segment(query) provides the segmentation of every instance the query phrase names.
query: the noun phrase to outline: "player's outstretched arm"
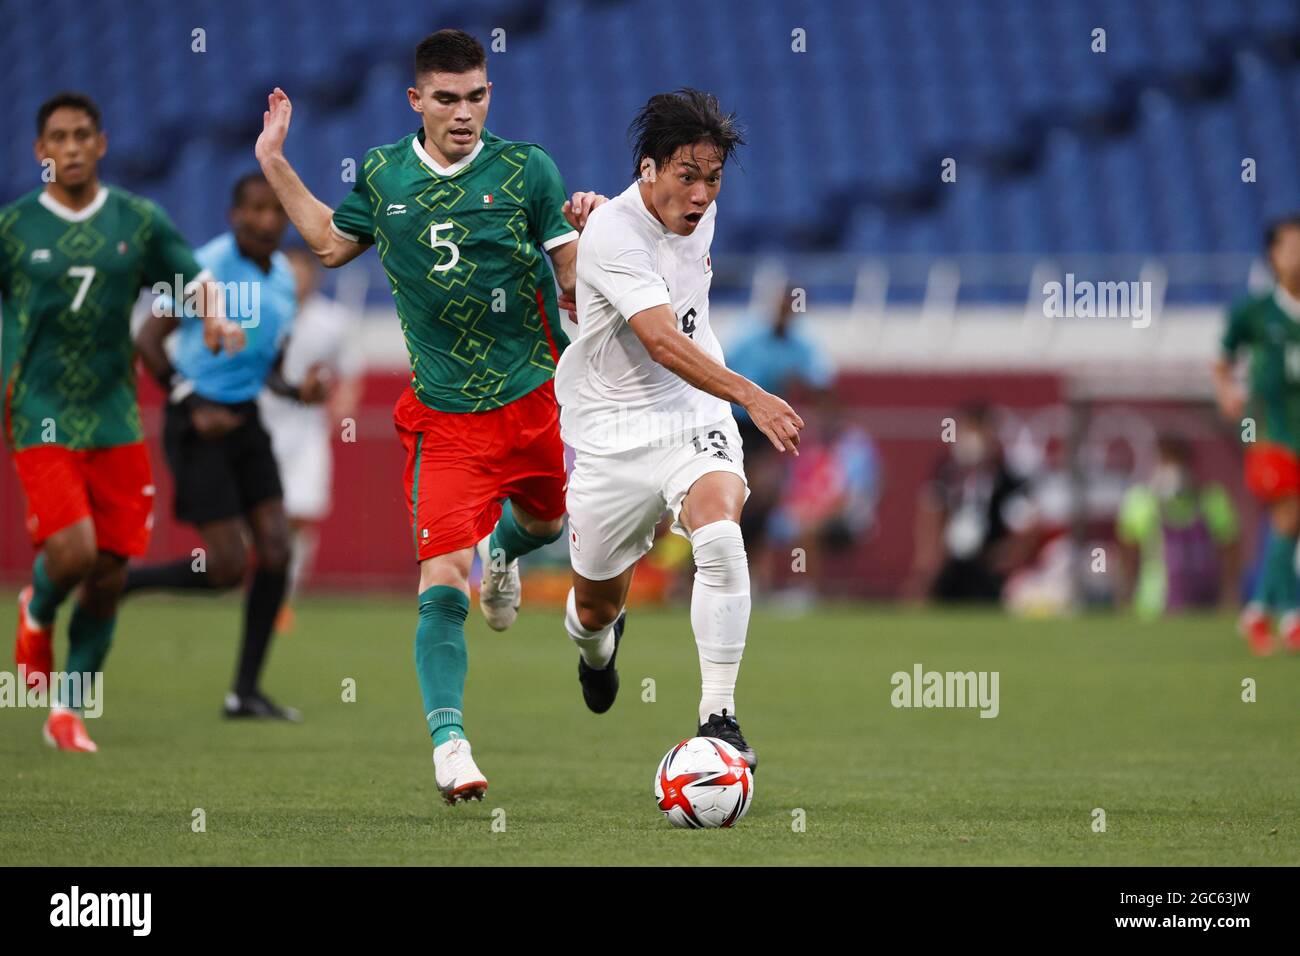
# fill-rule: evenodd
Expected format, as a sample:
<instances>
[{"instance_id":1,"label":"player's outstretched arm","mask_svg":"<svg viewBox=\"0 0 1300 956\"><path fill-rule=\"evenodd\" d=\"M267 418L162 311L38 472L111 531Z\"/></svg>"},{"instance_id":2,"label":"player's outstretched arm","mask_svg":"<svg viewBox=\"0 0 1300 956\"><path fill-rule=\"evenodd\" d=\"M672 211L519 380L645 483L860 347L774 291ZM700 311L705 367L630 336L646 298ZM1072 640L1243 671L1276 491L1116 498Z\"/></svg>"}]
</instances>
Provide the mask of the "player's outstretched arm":
<instances>
[{"instance_id":1,"label":"player's outstretched arm","mask_svg":"<svg viewBox=\"0 0 1300 956\"><path fill-rule=\"evenodd\" d=\"M1220 412L1226 420L1232 423L1239 424L1245 410L1246 398L1242 388L1235 378L1233 363L1226 357L1222 356L1217 359L1213 368L1213 379L1216 399Z\"/></svg>"},{"instance_id":2,"label":"player's outstretched arm","mask_svg":"<svg viewBox=\"0 0 1300 956\"><path fill-rule=\"evenodd\" d=\"M277 86L268 97L268 108L264 113L264 127L255 145L255 153L262 170L289 217L315 255L324 266L333 268L347 263L365 251L369 246L345 239L331 228L332 209L311 193L286 158L283 149L289 128L292 108L289 97Z\"/></svg>"},{"instance_id":3,"label":"player's outstretched arm","mask_svg":"<svg viewBox=\"0 0 1300 956\"><path fill-rule=\"evenodd\" d=\"M778 450L798 454L799 434L805 423L785 401L731 370L704 351L677 327L677 319L670 306L660 305L635 314L629 320L629 324L649 353L651 359L694 386L714 396L745 408L754 424L764 433Z\"/></svg>"}]
</instances>

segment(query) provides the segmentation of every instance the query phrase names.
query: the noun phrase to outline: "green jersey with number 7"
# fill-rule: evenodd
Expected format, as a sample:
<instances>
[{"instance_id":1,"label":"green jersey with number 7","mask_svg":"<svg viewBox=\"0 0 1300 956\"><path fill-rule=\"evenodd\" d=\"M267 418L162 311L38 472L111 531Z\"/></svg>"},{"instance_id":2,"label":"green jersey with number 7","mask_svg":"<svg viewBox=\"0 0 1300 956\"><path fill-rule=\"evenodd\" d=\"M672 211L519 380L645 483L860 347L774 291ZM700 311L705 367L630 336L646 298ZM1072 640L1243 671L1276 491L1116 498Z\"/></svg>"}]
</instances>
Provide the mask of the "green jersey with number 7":
<instances>
[{"instance_id":1,"label":"green jersey with number 7","mask_svg":"<svg viewBox=\"0 0 1300 956\"><path fill-rule=\"evenodd\" d=\"M353 191L333 213L332 228L346 240L375 244L392 289L410 360L413 391L424 405L445 413L479 412L511 403L550 380L568 340L560 326L553 279L542 253L578 238L561 211L566 201L562 180L553 161L538 145L504 140L484 130L474 151L448 168L440 166L423 147L423 129L394 143L368 152Z\"/></svg>"},{"instance_id":2,"label":"green jersey with number 7","mask_svg":"<svg viewBox=\"0 0 1300 956\"><path fill-rule=\"evenodd\" d=\"M202 273L190 247L157 204L115 187L101 186L94 200L81 211L70 210L39 189L0 209L0 297L3 301L2 342L5 439L14 451L51 443L75 450L113 447L141 441L142 433L135 378L131 312L142 288L158 285L189 287Z\"/></svg>"}]
</instances>

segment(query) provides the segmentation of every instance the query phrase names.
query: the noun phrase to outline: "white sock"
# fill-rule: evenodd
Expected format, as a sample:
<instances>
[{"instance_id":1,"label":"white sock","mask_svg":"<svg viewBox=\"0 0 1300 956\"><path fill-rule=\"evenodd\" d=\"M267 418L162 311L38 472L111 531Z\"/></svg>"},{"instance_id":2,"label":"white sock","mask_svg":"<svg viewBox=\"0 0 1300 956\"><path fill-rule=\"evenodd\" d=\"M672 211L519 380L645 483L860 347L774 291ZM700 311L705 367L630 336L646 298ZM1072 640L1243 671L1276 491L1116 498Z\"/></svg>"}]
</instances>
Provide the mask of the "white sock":
<instances>
[{"instance_id":1,"label":"white sock","mask_svg":"<svg viewBox=\"0 0 1300 956\"><path fill-rule=\"evenodd\" d=\"M567 597L565 619L565 627L570 637L575 643L588 666L598 670L607 667L615 649L613 624L594 631L586 629L580 622L577 614L575 592L571 588Z\"/></svg>"},{"instance_id":2,"label":"white sock","mask_svg":"<svg viewBox=\"0 0 1300 956\"><path fill-rule=\"evenodd\" d=\"M729 715L735 715L735 705L734 694L740 663L739 661L725 663L710 661L701 655L700 662L702 693L699 707L700 725L705 724L711 714L721 714L724 707Z\"/></svg>"},{"instance_id":3,"label":"white sock","mask_svg":"<svg viewBox=\"0 0 1300 956\"><path fill-rule=\"evenodd\" d=\"M743 655L751 606L748 562L739 525L732 521L719 521L697 528L690 537L696 568L691 604L691 620L700 660L702 692L699 712L701 724L706 722L710 714L721 713L723 706L732 714L735 709L734 694L740 662Z\"/></svg>"}]
</instances>

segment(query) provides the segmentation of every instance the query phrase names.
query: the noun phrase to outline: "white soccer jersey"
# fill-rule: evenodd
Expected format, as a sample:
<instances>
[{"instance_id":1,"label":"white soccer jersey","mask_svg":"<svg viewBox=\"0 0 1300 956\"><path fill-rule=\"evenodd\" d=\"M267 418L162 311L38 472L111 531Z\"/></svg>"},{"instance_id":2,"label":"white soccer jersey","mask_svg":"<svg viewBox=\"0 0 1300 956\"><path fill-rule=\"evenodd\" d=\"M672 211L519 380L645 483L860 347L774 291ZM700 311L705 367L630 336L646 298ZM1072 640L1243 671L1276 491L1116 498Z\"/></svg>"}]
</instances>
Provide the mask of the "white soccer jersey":
<instances>
[{"instance_id":1,"label":"white soccer jersey","mask_svg":"<svg viewBox=\"0 0 1300 956\"><path fill-rule=\"evenodd\" d=\"M712 275L710 250L717 204L712 204L691 236L679 236L662 225L647 209L635 182L627 190L591 213L580 239L577 263L578 336L561 357L555 377L563 440L581 452L607 454L659 443L674 434L720 421L731 415L728 403L694 387L653 360L628 323L633 315L658 305L669 304L678 318L678 327L715 360L724 361L722 349L709 324L708 294Z\"/></svg>"}]
</instances>

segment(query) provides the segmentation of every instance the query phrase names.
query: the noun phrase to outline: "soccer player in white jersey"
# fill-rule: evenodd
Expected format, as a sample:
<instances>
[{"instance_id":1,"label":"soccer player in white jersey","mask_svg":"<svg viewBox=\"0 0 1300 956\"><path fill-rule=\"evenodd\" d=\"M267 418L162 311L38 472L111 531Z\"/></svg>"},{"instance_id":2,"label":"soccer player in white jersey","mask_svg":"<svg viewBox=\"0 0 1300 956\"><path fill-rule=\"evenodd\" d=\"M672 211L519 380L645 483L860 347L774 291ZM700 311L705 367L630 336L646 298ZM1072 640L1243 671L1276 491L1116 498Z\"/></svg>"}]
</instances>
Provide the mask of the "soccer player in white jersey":
<instances>
[{"instance_id":1,"label":"soccer player in white jersey","mask_svg":"<svg viewBox=\"0 0 1300 956\"><path fill-rule=\"evenodd\" d=\"M738 521L748 494L740 436L727 403L740 404L775 447L796 454L803 422L786 402L725 367L722 351L709 323L710 249L723 166L743 140L732 116L723 113L714 95L690 89L653 96L632 123L636 182L590 215L578 253L576 296L579 336L561 358L555 378L563 439L576 450L567 493L573 585L567 600L565 627L580 650L579 676L586 705L597 714L610 709L619 688L615 659L625 624L625 603L636 562L652 547L655 527L665 509L673 513L672 531L690 539L696 566L690 613L703 678L698 733L733 743L753 768L758 760L738 728L734 695L750 612L748 564Z\"/></svg>"}]
</instances>

